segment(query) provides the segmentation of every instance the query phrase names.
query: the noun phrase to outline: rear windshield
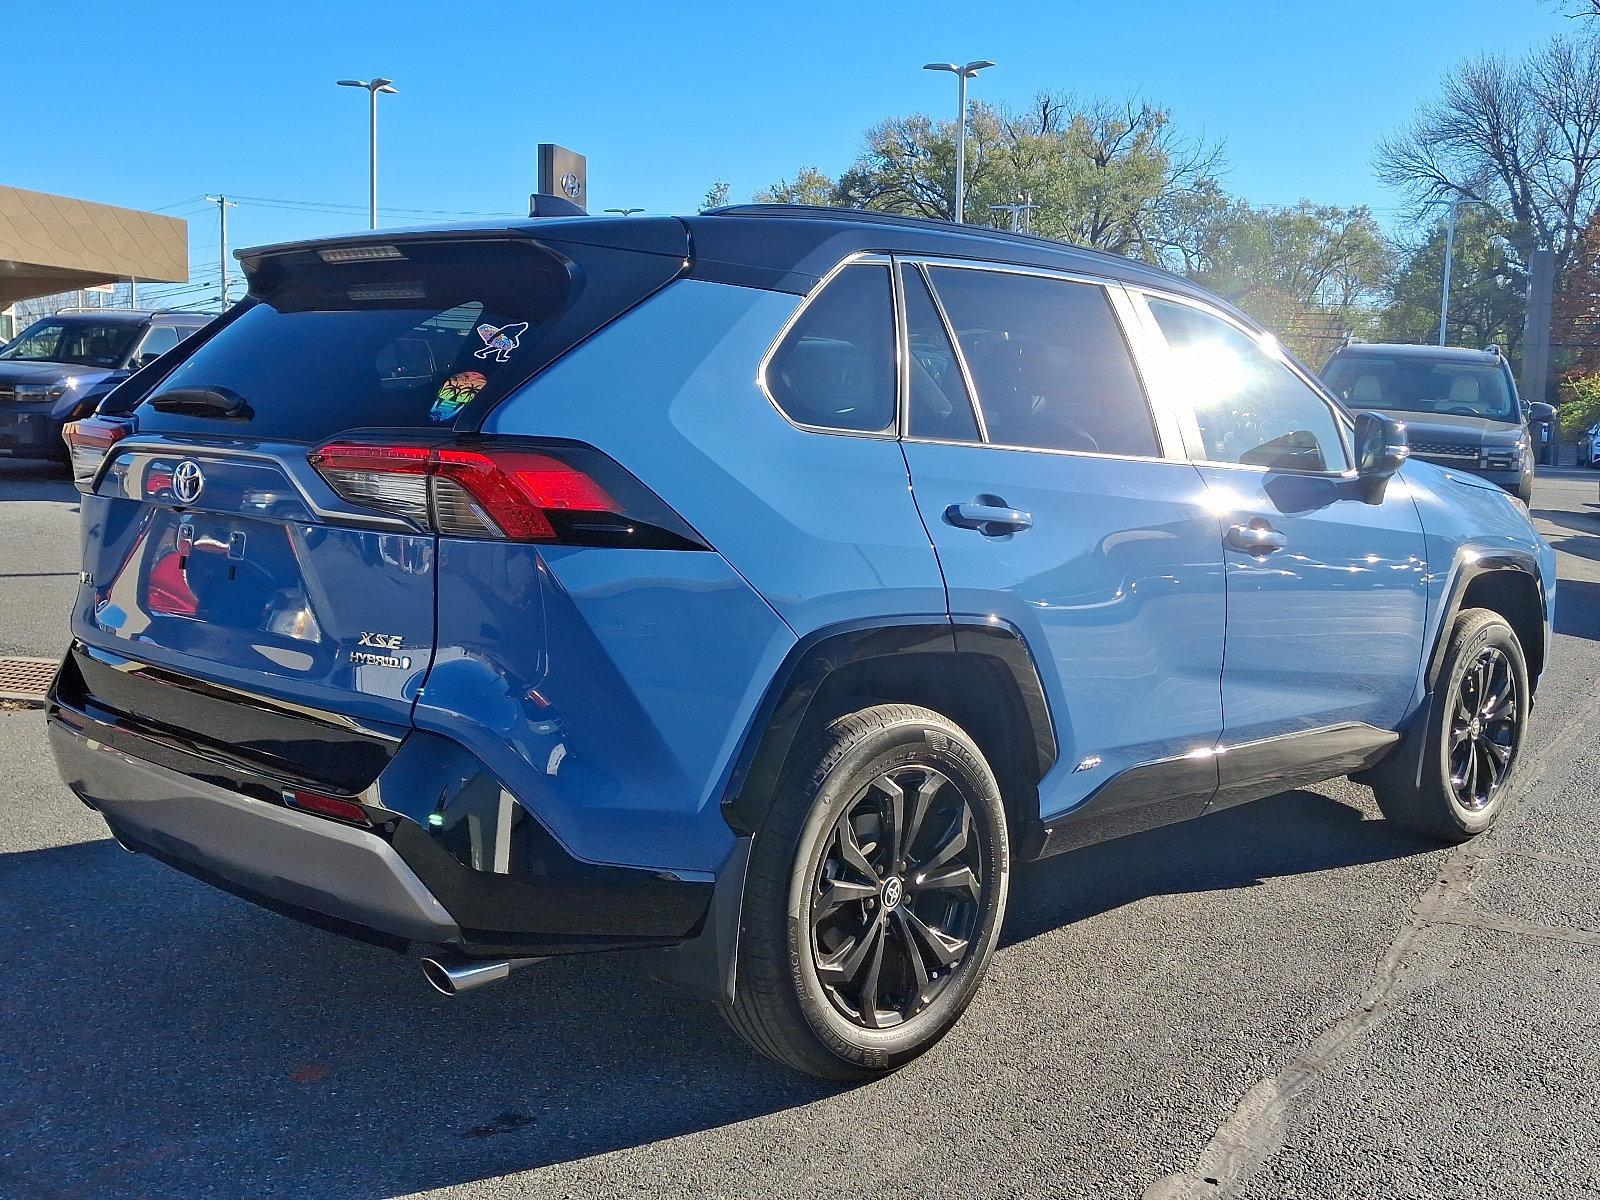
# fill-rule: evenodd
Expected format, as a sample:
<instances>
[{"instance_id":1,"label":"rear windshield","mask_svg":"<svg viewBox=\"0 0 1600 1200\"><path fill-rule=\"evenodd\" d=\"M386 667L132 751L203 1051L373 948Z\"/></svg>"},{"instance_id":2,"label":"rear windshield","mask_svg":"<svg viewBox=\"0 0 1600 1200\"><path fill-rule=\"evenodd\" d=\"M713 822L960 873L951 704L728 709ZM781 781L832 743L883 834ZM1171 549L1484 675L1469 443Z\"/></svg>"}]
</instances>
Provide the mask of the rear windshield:
<instances>
[{"instance_id":1,"label":"rear windshield","mask_svg":"<svg viewBox=\"0 0 1600 1200\"><path fill-rule=\"evenodd\" d=\"M1429 414L1446 414L1478 417L1497 421L1520 422L1521 418L1503 367L1493 364L1415 356L1360 353L1337 356L1323 371L1324 382L1353 411L1375 408Z\"/></svg>"},{"instance_id":2,"label":"rear windshield","mask_svg":"<svg viewBox=\"0 0 1600 1200\"><path fill-rule=\"evenodd\" d=\"M0 360L54 362L85 366L114 368L119 367L142 326L138 321L107 321L46 319L33 324L0 353Z\"/></svg>"},{"instance_id":3,"label":"rear windshield","mask_svg":"<svg viewBox=\"0 0 1600 1200\"><path fill-rule=\"evenodd\" d=\"M344 430L375 427L450 428L473 401L477 414L568 348L675 276L682 257L586 246L566 247L524 241L479 239L338 250L311 250L264 258L252 277L249 306L193 353L146 396L138 417L141 431L233 434L282 441L319 441ZM161 410L161 396L195 389L235 395L248 406L248 418Z\"/></svg>"}]
</instances>

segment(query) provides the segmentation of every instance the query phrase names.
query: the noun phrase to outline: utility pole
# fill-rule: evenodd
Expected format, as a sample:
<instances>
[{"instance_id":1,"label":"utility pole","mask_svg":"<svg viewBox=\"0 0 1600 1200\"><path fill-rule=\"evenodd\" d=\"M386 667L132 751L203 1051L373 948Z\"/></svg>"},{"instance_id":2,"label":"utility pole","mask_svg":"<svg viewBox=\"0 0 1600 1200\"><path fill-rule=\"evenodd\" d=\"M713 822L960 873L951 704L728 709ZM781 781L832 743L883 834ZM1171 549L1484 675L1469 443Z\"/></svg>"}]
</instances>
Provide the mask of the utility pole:
<instances>
[{"instance_id":1,"label":"utility pole","mask_svg":"<svg viewBox=\"0 0 1600 1200\"><path fill-rule=\"evenodd\" d=\"M227 208L237 208L237 202L227 201L225 195L205 195L205 200L218 205L219 213L219 254L220 270L219 291L221 307L220 311L225 312L229 305L228 253Z\"/></svg>"},{"instance_id":2,"label":"utility pole","mask_svg":"<svg viewBox=\"0 0 1600 1200\"><path fill-rule=\"evenodd\" d=\"M1554 253L1551 248L1535 249L1529 256L1529 292L1524 331L1522 368L1519 389L1522 399L1531 403L1544 401L1548 382L1554 276Z\"/></svg>"},{"instance_id":3,"label":"utility pole","mask_svg":"<svg viewBox=\"0 0 1600 1200\"><path fill-rule=\"evenodd\" d=\"M129 307L131 311L137 309L137 282L136 278L130 277L129 284Z\"/></svg>"}]
</instances>

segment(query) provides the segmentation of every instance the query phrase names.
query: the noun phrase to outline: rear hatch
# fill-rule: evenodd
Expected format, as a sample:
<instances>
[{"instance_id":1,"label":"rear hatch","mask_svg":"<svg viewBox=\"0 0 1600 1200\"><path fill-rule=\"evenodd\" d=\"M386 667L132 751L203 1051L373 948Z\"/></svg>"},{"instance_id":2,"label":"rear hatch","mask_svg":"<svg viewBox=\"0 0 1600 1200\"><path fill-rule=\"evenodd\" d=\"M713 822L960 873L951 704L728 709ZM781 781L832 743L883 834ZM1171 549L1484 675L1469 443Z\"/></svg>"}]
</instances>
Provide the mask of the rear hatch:
<instances>
[{"instance_id":1,"label":"rear hatch","mask_svg":"<svg viewBox=\"0 0 1600 1200\"><path fill-rule=\"evenodd\" d=\"M552 530L536 508L499 501L528 473L572 490L560 452L523 447L510 468L474 449L472 432L492 405L584 338L677 276L688 252L682 224L664 220L631 223L571 221L569 239L543 225L519 229L404 233L245 252L249 299L190 346L148 392L137 412L137 434L116 445L84 501L84 582L74 616L74 635L88 646L184 677L402 732L435 653L438 535L538 541ZM227 730L193 731L215 741Z\"/></svg>"}]
</instances>

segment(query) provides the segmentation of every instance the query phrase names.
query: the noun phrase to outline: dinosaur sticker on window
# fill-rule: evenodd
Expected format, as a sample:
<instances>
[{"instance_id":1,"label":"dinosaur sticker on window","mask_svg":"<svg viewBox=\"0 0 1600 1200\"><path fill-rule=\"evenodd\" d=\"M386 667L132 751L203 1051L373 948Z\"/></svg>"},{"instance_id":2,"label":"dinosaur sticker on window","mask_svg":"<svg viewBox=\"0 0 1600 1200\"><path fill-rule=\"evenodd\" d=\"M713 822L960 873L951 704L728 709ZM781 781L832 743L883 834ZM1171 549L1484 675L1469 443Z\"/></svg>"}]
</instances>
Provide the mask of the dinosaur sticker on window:
<instances>
[{"instance_id":1,"label":"dinosaur sticker on window","mask_svg":"<svg viewBox=\"0 0 1600 1200\"><path fill-rule=\"evenodd\" d=\"M487 324L477 325L477 333L486 345L475 353L475 357L482 359L493 356L500 363L507 362L511 353L519 347L520 337L529 327L527 322L521 322L498 327Z\"/></svg>"},{"instance_id":2,"label":"dinosaur sticker on window","mask_svg":"<svg viewBox=\"0 0 1600 1200\"><path fill-rule=\"evenodd\" d=\"M430 411L430 418L435 421L452 420L486 385L487 379L482 373L475 371L464 371L453 375L444 382Z\"/></svg>"}]
</instances>

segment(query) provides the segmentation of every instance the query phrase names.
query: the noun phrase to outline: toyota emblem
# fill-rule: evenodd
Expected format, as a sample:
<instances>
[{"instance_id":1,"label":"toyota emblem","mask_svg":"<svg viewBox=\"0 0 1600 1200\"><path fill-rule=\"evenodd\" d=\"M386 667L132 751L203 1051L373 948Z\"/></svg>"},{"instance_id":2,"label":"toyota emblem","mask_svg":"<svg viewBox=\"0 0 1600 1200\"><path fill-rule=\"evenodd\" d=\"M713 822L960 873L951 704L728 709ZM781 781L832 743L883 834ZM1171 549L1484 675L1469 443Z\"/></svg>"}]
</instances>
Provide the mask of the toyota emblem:
<instances>
[{"instance_id":1,"label":"toyota emblem","mask_svg":"<svg viewBox=\"0 0 1600 1200\"><path fill-rule=\"evenodd\" d=\"M180 462L174 470L172 478L172 489L176 498L185 504L192 503L200 497L204 484L204 476L200 465L193 460L187 459Z\"/></svg>"}]
</instances>

